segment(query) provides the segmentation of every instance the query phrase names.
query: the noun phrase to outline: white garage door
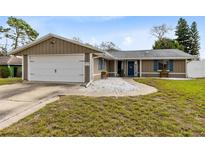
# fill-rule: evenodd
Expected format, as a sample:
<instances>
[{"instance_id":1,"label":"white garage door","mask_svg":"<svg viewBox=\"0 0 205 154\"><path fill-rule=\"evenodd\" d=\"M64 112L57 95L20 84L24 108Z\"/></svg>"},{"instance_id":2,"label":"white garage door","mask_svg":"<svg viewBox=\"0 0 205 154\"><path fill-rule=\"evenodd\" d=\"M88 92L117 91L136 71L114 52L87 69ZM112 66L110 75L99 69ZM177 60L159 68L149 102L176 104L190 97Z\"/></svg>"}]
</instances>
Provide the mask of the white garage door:
<instances>
[{"instance_id":1,"label":"white garage door","mask_svg":"<svg viewBox=\"0 0 205 154\"><path fill-rule=\"evenodd\" d=\"M29 56L28 61L28 80L31 81L48 81L67 82L84 82L84 55L82 54L74 54L72 55L47 55Z\"/></svg>"}]
</instances>

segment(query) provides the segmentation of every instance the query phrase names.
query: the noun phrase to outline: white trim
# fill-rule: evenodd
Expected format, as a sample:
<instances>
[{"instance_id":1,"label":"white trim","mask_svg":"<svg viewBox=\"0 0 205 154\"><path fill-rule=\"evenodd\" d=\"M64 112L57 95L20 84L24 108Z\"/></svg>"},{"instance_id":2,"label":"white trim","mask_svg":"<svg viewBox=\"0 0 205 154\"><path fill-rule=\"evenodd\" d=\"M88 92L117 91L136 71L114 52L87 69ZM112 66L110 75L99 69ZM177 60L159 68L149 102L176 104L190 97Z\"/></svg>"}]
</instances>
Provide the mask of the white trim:
<instances>
[{"instance_id":1,"label":"white trim","mask_svg":"<svg viewBox=\"0 0 205 154\"><path fill-rule=\"evenodd\" d=\"M140 60L140 64L138 65L140 65L139 76L142 77L142 60Z\"/></svg>"},{"instance_id":2,"label":"white trim","mask_svg":"<svg viewBox=\"0 0 205 154\"><path fill-rule=\"evenodd\" d=\"M30 64L29 61L30 57L31 56L27 55L27 81L30 81L30 68L29 70L30 66Z\"/></svg>"},{"instance_id":3,"label":"white trim","mask_svg":"<svg viewBox=\"0 0 205 154\"><path fill-rule=\"evenodd\" d=\"M107 72L110 73L118 73L116 72Z\"/></svg>"},{"instance_id":4,"label":"white trim","mask_svg":"<svg viewBox=\"0 0 205 154\"><path fill-rule=\"evenodd\" d=\"M85 88L89 87L90 85L94 80L92 80L88 82L85 86Z\"/></svg>"},{"instance_id":5,"label":"white trim","mask_svg":"<svg viewBox=\"0 0 205 154\"><path fill-rule=\"evenodd\" d=\"M93 76L97 76L102 74L100 73L96 74L93 74Z\"/></svg>"},{"instance_id":6,"label":"white trim","mask_svg":"<svg viewBox=\"0 0 205 154\"><path fill-rule=\"evenodd\" d=\"M102 58L99 56L95 57L93 57L93 59Z\"/></svg>"},{"instance_id":7,"label":"white trim","mask_svg":"<svg viewBox=\"0 0 205 154\"><path fill-rule=\"evenodd\" d=\"M83 72L82 79L84 80L82 80L84 84L85 80L85 54L86 53L82 54L83 58L83 63L82 61L83 65ZM75 54L78 55L82 55L80 54ZM70 54L66 54L69 55L70 57Z\"/></svg>"},{"instance_id":8,"label":"white trim","mask_svg":"<svg viewBox=\"0 0 205 154\"><path fill-rule=\"evenodd\" d=\"M24 80L24 57L23 55L22 62L22 80ZM28 66L27 65L27 67L28 67Z\"/></svg>"},{"instance_id":9,"label":"white trim","mask_svg":"<svg viewBox=\"0 0 205 154\"><path fill-rule=\"evenodd\" d=\"M186 79L188 77L187 70L187 58L185 61L185 69Z\"/></svg>"},{"instance_id":10,"label":"white trim","mask_svg":"<svg viewBox=\"0 0 205 154\"><path fill-rule=\"evenodd\" d=\"M90 82L92 79L92 72L93 74L92 70L93 72L92 62L93 64L92 59L92 54L89 54L90 61L89 59L90 63L89 61L90 65L89 64L90 68Z\"/></svg>"},{"instance_id":11,"label":"white trim","mask_svg":"<svg viewBox=\"0 0 205 154\"><path fill-rule=\"evenodd\" d=\"M134 76L138 76L139 72L138 67L138 60L135 60L134 63Z\"/></svg>"}]
</instances>

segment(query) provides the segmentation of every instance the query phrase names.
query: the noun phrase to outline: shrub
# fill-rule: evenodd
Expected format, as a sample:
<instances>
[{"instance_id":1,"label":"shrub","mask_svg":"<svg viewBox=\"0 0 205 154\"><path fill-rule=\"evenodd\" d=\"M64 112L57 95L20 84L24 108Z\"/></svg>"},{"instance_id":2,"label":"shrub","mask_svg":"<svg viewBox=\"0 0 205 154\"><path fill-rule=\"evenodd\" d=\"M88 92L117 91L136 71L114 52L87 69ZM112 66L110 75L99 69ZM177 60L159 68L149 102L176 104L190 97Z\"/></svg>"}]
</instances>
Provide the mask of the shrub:
<instances>
[{"instance_id":1,"label":"shrub","mask_svg":"<svg viewBox=\"0 0 205 154\"><path fill-rule=\"evenodd\" d=\"M10 76L10 72L8 67L1 67L0 70L0 77L4 78L8 78Z\"/></svg>"}]
</instances>

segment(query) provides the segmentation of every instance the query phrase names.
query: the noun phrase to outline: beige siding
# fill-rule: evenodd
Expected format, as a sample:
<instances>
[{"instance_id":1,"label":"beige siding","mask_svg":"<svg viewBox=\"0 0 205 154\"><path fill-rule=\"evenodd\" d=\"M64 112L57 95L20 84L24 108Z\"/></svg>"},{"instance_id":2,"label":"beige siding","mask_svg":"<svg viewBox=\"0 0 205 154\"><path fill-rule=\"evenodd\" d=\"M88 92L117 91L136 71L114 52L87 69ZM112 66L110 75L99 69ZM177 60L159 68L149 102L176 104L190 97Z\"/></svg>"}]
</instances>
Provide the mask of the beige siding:
<instances>
[{"instance_id":1,"label":"beige siding","mask_svg":"<svg viewBox=\"0 0 205 154\"><path fill-rule=\"evenodd\" d=\"M85 82L89 82L90 80L90 65L85 65ZM90 62L90 54L89 53L85 53L85 62Z\"/></svg>"},{"instance_id":2,"label":"beige siding","mask_svg":"<svg viewBox=\"0 0 205 154\"><path fill-rule=\"evenodd\" d=\"M102 78L101 77L101 72L105 70L105 71L109 71L109 61L108 60L104 60L106 61L106 68L102 70L99 70L98 68L99 58L94 58L93 63L94 61L94 75L93 73L94 77L94 80Z\"/></svg>"},{"instance_id":3,"label":"beige siding","mask_svg":"<svg viewBox=\"0 0 205 154\"><path fill-rule=\"evenodd\" d=\"M115 68L114 63L115 63L114 60L109 60L107 64L108 64L108 71L110 72L114 72L115 70L114 66Z\"/></svg>"},{"instance_id":4,"label":"beige siding","mask_svg":"<svg viewBox=\"0 0 205 154\"><path fill-rule=\"evenodd\" d=\"M25 49L15 55L31 55L48 54L66 54L83 53L88 53L97 52L89 48L86 48L86 47L74 44L75 43L67 42L67 41L56 38L53 37L40 43L26 49Z\"/></svg>"},{"instance_id":5,"label":"beige siding","mask_svg":"<svg viewBox=\"0 0 205 154\"><path fill-rule=\"evenodd\" d=\"M89 82L90 80L90 66L85 66L85 82Z\"/></svg>"},{"instance_id":6,"label":"beige siding","mask_svg":"<svg viewBox=\"0 0 205 154\"><path fill-rule=\"evenodd\" d=\"M185 73L185 63L186 65L185 60L174 60L173 63L173 72L178 73Z\"/></svg>"},{"instance_id":7,"label":"beige siding","mask_svg":"<svg viewBox=\"0 0 205 154\"><path fill-rule=\"evenodd\" d=\"M153 68L154 62L153 60L142 60L142 72L153 72Z\"/></svg>"},{"instance_id":8,"label":"beige siding","mask_svg":"<svg viewBox=\"0 0 205 154\"><path fill-rule=\"evenodd\" d=\"M93 63L94 61L94 72L93 77L94 75L94 80L100 79L101 77L101 70L98 69L99 58L98 60L98 58L94 58Z\"/></svg>"},{"instance_id":9,"label":"beige siding","mask_svg":"<svg viewBox=\"0 0 205 154\"><path fill-rule=\"evenodd\" d=\"M85 62L90 62L90 54L89 53L85 53Z\"/></svg>"},{"instance_id":10,"label":"beige siding","mask_svg":"<svg viewBox=\"0 0 205 154\"><path fill-rule=\"evenodd\" d=\"M186 64L185 60L173 60L173 71L169 73L169 77L179 78L183 78L186 77L185 70ZM159 77L159 73L153 71L153 69L154 61L152 60L143 60L142 63L142 76L145 77ZM146 73L143 73L144 72ZM147 73L148 72L150 73Z\"/></svg>"},{"instance_id":11,"label":"beige siding","mask_svg":"<svg viewBox=\"0 0 205 154\"><path fill-rule=\"evenodd\" d=\"M94 74L98 74L101 73L101 70L98 69L98 66L99 60L100 59L96 58L94 60Z\"/></svg>"},{"instance_id":12,"label":"beige siding","mask_svg":"<svg viewBox=\"0 0 205 154\"><path fill-rule=\"evenodd\" d=\"M28 80L28 57L29 56L25 55L23 57L23 68L24 66L23 71L23 78L24 80Z\"/></svg>"}]
</instances>

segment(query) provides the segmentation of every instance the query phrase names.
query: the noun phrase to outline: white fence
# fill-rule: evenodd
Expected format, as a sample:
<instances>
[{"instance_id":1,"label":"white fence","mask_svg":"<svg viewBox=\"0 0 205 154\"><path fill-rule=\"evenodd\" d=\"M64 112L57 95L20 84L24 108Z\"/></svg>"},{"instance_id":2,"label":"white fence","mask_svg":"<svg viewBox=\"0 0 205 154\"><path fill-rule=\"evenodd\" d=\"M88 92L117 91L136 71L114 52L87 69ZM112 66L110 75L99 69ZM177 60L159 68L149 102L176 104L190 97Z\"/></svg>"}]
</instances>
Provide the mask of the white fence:
<instances>
[{"instance_id":1,"label":"white fence","mask_svg":"<svg viewBox=\"0 0 205 154\"><path fill-rule=\"evenodd\" d=\"M205 60L202 60L198 61L192 61L187 64L187 76L191 78L200 78L205 77Z\"/></svg>"}]
</instances>

